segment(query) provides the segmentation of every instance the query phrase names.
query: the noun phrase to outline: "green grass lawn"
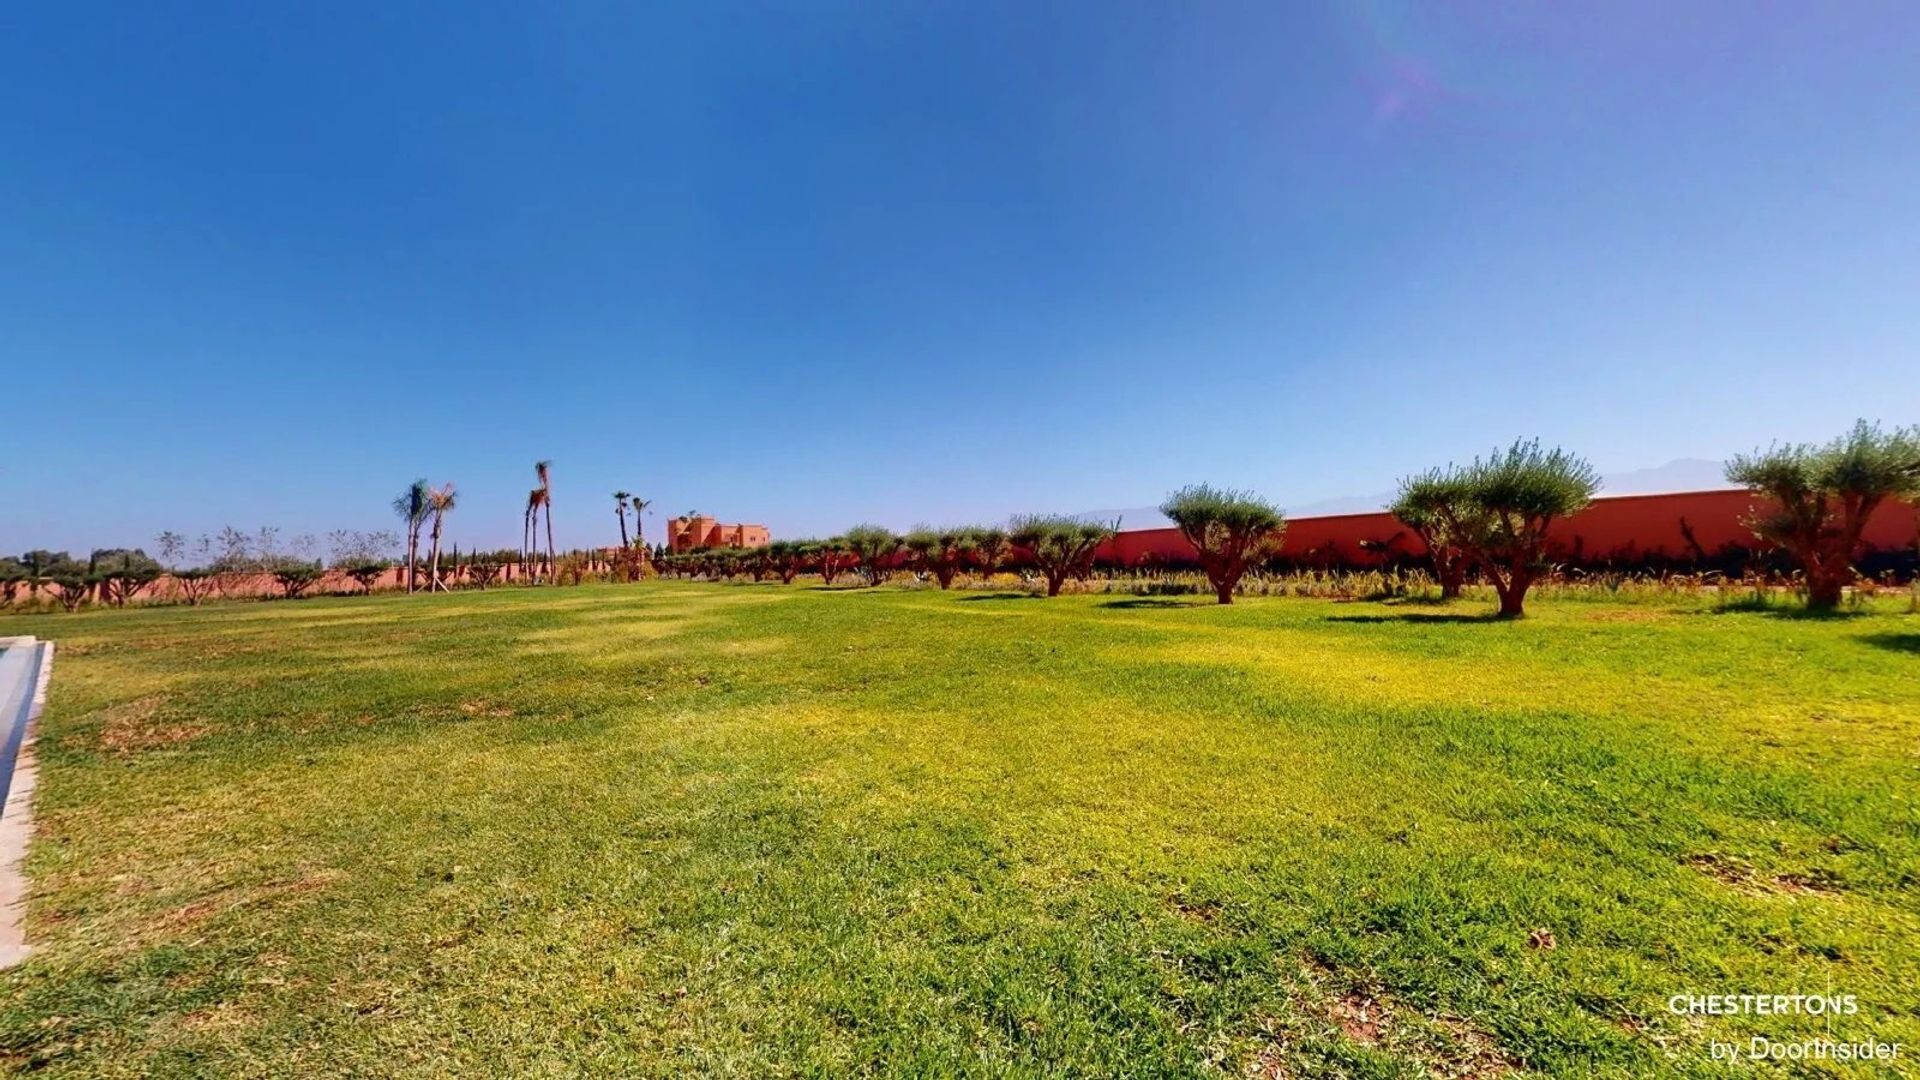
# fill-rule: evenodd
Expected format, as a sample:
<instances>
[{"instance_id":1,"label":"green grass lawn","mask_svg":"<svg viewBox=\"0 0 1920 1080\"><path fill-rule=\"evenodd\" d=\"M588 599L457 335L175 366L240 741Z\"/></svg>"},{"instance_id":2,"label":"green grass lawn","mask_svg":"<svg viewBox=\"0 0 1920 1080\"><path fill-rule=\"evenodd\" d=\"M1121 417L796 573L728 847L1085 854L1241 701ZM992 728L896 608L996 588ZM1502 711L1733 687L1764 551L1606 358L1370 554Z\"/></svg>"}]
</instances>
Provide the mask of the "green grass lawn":
<instances>
[{"instance_id":1,"label":"green grass lawn","mask_svg":"<svg viewBox=\"0 0 1920 1080\"><path fill-rule=\"evenodd\" d=\"M0 1060L57 1074L790 1075L1728 1075L1708 1061L1707 1041L1826 1033L1818 1019L1672 1016L1672 993L1851 993L1860 1003L1830 1034L1901 1042L1913 1069L1920 1034L1920 618L1889 613L1829 619L1572 602L1538 603L1520 624L1475 620L1478 610L1262 598L1223 608L1184 601L661 583L645 585L248 604L0 619L0 634L32 633L60 643L42 732L28 963L0 977Z\"/></svg>"}]
</instances>

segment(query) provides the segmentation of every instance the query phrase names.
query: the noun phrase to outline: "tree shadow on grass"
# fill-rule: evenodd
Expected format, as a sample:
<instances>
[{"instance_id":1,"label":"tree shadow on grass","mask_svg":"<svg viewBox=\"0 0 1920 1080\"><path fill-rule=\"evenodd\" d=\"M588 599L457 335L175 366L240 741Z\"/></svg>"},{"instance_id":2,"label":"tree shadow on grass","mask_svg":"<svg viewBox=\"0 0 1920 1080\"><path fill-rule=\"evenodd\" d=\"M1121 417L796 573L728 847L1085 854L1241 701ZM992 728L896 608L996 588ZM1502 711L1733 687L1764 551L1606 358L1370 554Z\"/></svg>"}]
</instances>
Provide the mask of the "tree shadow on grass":
<instances>
[{"instance_id":1,"label":"tree shadow on grass","mask_svg":"<svg viewBox=\"0 0 1920 1080\"><path fill-rule=\"evenodd\" d=\"M1803 605L1788 607L1776 603L1754 602L1747 600L1736 600L1719 604L1710 609L1715 614L1755 614L1777 619L1793 621L1842 622L1871 615L1871 611L1809 609Z\"/></svg>"},{"instance_id":2,"label":"tree shadow on grass","mask_svg":"<svg viewBox=\"0 0 1920 1080\"><path fill-rule=\"evenodd\" d=\"M1193 601L1164 598L1150 598L1142 597L1106 601L1098 605L1102 608L1117 609L1149 609L1182 608L1203 606Z\"/></svg>"},{"instance_id":3,"label":"tree shadow on grass","mask_svg":"<svg viewBox=\"0 0 1920 1080\"><path fill-rule=\"evenodd\" d=\"M998 592L966 596L961 598L962 602L1000 601L1013 600L1036 600L1042 598L1036 594L1015 592Z\"/></svg>"},{"instance_id":4,"label":"tree shadow on grass","mask_svg":"<svg viewBox=\"0 0 1920 1080\"><path fill-rule=\"evenodd\" d=\"M1411 611L1390 614L1342 615L1326 615L1326 621L1349 623L1380 624L1397 623L1473 624L1504 622L1496 612L1471 614L1423 612Z\"/></svg>"},{"instance_id":5,"label":"tree shadow on grass","mask_svg":"<svg viewBox=\"0 0 1920 1080\"><path fill-rule=\"evenodd\" d=\"M1881 633L1862 636L1860 640L1870 645L1891 651L1920 655L1920 633Z\"/></svg>"}]
</instances>

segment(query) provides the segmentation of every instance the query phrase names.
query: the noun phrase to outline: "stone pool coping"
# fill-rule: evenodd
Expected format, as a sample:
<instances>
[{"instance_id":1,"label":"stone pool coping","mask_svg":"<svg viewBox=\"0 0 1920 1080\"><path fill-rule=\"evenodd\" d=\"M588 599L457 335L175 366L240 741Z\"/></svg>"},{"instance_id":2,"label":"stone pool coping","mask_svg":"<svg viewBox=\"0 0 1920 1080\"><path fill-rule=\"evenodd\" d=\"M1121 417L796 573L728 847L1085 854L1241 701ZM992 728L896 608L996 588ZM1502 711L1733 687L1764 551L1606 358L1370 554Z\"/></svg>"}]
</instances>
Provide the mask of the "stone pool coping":
<instances>
[{"instance_id":1,"label":"stone pool coping","mask_svg":"<svg viewBox=\"0 0 1920 1080\"><path fill-rule=\"evenodd\" d=\"M32 745L50 679L53 644L30 637L0 638L0 699L0 789L5 801L0 808L0 968L11 967L25 958L29 950L24 935L26 881L22 865L32 828L32 797L37 777Z\"/></svg>"}]
</instances>

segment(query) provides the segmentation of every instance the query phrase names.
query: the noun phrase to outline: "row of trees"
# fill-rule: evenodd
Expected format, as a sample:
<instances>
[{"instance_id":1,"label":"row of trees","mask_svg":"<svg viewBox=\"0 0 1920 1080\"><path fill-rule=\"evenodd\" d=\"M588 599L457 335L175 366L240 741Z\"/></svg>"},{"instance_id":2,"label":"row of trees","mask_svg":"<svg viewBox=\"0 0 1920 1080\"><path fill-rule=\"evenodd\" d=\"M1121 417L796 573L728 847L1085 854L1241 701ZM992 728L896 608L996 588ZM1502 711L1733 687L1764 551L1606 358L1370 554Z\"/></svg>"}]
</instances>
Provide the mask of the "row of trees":
<instances>
[{"instance_id":1,"label":"row of trees","mask_svg":"<svg viewBox=\"0 0 1920 1080\"><path fill-rule=\"evenodd\" d=\"M1471 574L1494 589L1501 618L1521 617L1529 589L1552 567L1547 555L1552 524L1589 506L1600 480L1588 461L1564 449L1543 447L1538 440L1521 440L1467 464L1435 468L1404 479L1390 511L1423 541L1444 599L1457 598ZM1805 571L1809 606L1819 611L1837 606L1855 575L1853 562L1870 515L1888 500L1920 500L1920 427L1888 430L1863 421L1831 443L1780 445L1731 460L1727 478L1767 501L1746 523L1758 538L1788 551ZM992 574L1016 554L1046 578L1048 596L1058 595L1065 580L1091 575L1095 552L1119 527L1062 517L1017 518L1007 530L981 528L917 529L903 536L866 524L827 540L781 541L761 551L715 551L666 558L666 572L779 577L786 582L802 571L818 572L829 584L844 570L856 568L875 586L900 567L928 573L945 589L963 568ZM1219 603L1230 604L1244 574L1275 556L1285 535L1286 521L1279 507L1253 493L1200 484L1173 491L1160 507L1194 549Z\"/></svg>"},{"instance_id":2,"label":"row of trees","mask_svg":"<svg viewBox=\"0 0 1920 1080\"><path fill-rule=\"evenodd\" d=\"M753 550L648 551L639 527L628 537L626 512L641 514L650 503L623 491L614 494L621 535L620 557L608 560L616 577L637 580L650 564L668 574L773 577L789 582L801 573L818 573L829 584L850 571L877 586L901 568L927 574L947 589L964 570L988 575L1016 564L1034 569L1054 597L1068 581L1092 576L1096 551L1117 532L1119 524L1041 515L1016 518L1006 527L916 528L903 535L866 523L829 539L784 540ZM1600 483L1590 463L1569 452L1524 439L1462 466L1439 467L1404 479L1390 511L1424 543L1444 599L1458 597L1471 575L1494 589L1502 617L1520 617L1529 588L1549 569L1548 535L1553 523L1588 506ZM1726 477L1766 500L1747 523L1758 539L1789 552L1804 570L1810 607L1833 609L1855 577L1854 561L1872 513L1889 501L1920 501L1920 427L1888 429L1862 421L1828 444L1781 444L1732 459ZM0 602L11 603L23 587L36 599L50 584L70 611L88 600L122 606L166 574L193 604L232 574L271 574L287 596L299 596L324 573L310 536L283 545L272 528L248 535L230 528L194 542L171 531L158 537L158 560L139 549L99 549L82 561L63 552L35 551L0 560ZM417 480L392 502L405 533L331 533L332 565L367 588L394 565L392 551L404 545L405 584L412 593L424 571L427 591L449 590L455 580L484 588L514 561L529 582L560 580L553 542L550 462L539 461L519 551L453 557L454 573L442 575L441 546L446 517L457 506L456 486ZM1280 508L1253 493L1200 484L1173 491L1159 507L1192 546L1219 603L1230 604L1245 574L1276 556L1287 526ZM601 556L568 557L584 566ZM547 550L539 548L543 512Z\"/></svg>"},{"instance_id":3,"label":"row of trees","mask_svg":"<svg viewBox=\"0 0 1920 1080\"><path fill-rule=\"evenodd\" d=\"M320 543L314 536L300 535L284 542L276 528L264 527L251 534L229 527L216 534L204 534L195 539L168 530L156 538L157 558L143 549L97 549L82 560L62 551L31 550L15 558L0 557L0 604L11 604L24 592L31 602L49 594L70 612L89 602L123 607L166 577L184 601L196 605L237 578L270 579L288 596L301 596L323 573L321 561L313 556ZM366 583L356 570L371 564L383 569L393 564L380 556L399 543L394 533L361 533L342 530L328 535L333 566Z\"/></svg>"},{"instance_id":4,"label":"row of trees","mask_svg":"<svg viewBox=\"0 0 1920 1080\"><path fill-rule=\"evenodd\" d=\"M744 574L759 580L774 576L789 584L801 573L818 573L828 585L846 573L857 572L870 587L884 583L899 569L929 574L945 590L963 570L989 575L1011 566L1016 553L1045 579L1048 596L1058 595L1067 581L1091 576L1098 547L1115 534L1119 523L1088 522L1064 516L1029 516L1015 518L1006 529L988 526L918 527L902 535L872 523L855 526L842 535L824 539L781 540L756 549L706 549L658 556L656 561L661 573L686 576L729 577Z\"/></svg>"},{"instance_id":5,"label":"row of trees","mask_svg":"<svg viewBox=\"0 0 1920 1080\"><path fill-rule=\"evenodd\" d=\"M1587 462L1560 449L1543 450L1537 442L1516 442L1512 447L1461 467L1435 469L1404 480L1391 511L1425 542L1444 597L1458 596L1469 570L1475 570L1496 590L1502 616L1521 616L1527 589L1548 566L1545 556L1549 525L1589 505L1599 482ZM1855 562L1868 521L1877 509L1891 500L1920 501L1920 427L1886 429L1861 419L1850 431L1825 444L1786 444L1734 457L1727 465L1726 478L1767 501L1744 522L1759 540L1787 551L1804 571L1809 608L1828 611L1838 606L1856 575Z\"/></svg>"}]
</instances>

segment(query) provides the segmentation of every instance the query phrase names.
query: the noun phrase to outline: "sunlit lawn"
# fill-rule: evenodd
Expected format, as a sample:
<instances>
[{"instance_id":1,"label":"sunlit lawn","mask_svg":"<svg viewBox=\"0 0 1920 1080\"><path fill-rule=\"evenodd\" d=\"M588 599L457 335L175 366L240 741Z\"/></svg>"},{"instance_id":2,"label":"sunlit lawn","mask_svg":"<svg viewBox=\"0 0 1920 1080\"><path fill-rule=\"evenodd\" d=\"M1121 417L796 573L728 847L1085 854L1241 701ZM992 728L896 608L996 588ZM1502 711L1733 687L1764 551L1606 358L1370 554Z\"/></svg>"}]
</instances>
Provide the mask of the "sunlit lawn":
<instances>
[{"instance_id":1,"label":"sunlit lawn","mask_svg":"<svg viewBox=\"0 0 1920 1080\"><path fill-rule=\"evenodd\" d=\"M1674 1017L1664 1006L1673 993L1853 993L1861 1003L1831 1034L1920 1045L1920 617L1894 613L1824 620L1559 601L1515 625L1478 621L1459 609L1255 598L1229 608L1175 601L664 583L0 619L0 630L58 640L52 698L43 722L28 963L0 978L0 1051L10 1063L71 1075L257 1074L1262 1075L1712 1074L1706 1040L1821 1032L1818 1020Z\"/></svg>"}]
</instances>

